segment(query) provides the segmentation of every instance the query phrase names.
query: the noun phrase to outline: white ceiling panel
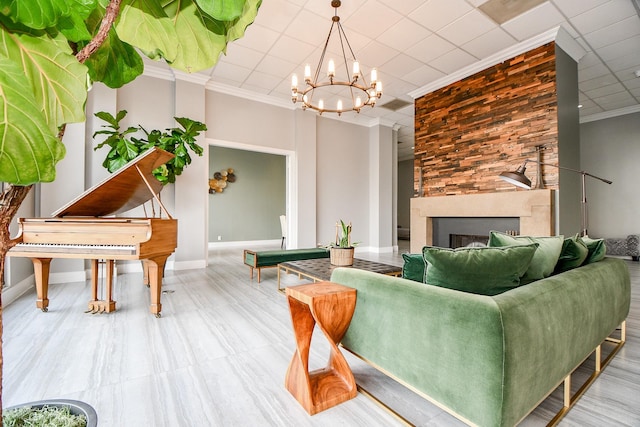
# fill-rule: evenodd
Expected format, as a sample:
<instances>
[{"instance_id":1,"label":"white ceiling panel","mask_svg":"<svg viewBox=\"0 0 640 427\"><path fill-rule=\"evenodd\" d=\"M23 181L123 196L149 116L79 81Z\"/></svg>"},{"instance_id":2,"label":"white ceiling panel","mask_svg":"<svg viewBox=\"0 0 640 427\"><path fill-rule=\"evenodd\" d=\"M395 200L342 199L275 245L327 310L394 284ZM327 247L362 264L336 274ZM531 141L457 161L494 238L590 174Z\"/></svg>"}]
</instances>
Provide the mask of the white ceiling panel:
<instances>
[{"instance_id":1,"label":"white ceiling panel","mask_svg":"<svg viewBox=\"0 0 640 427\"><path fill-rule=\"evenodd\" d=\"M417 91L467 66L514 47L517 43L535 38L560 25L587 52L578 62L579 98L584 107L580 109L580 118L635 106L640 110L640 79L633 75L640 67L640 18L631 0L549 0L499 26L477 8L486 0L343 0L338 12L349 42L368 81L371 68L377 68L385 93L374 109L369 108L348 120L366 124L373 118L383 118L399 126L398 134L411 144L399 145L399 158L411 158L413 152L408 148L413 142L413 105L395 111L378 107L396 98L412 102ZM248 27L244 37L231 43L215 68L201 72L220 84L251 90L268 96L279 102L289 101L291 73L296 73L302 86L304 65L309 63L314 73L335 13L330 0L264 0L254 24ZM340 50L336 40L332 40L321 75L326 73L326 60L332 56L339 64ZM334 102L335 95L329 94L327 100Z\"/></svg>"}]
</instances>

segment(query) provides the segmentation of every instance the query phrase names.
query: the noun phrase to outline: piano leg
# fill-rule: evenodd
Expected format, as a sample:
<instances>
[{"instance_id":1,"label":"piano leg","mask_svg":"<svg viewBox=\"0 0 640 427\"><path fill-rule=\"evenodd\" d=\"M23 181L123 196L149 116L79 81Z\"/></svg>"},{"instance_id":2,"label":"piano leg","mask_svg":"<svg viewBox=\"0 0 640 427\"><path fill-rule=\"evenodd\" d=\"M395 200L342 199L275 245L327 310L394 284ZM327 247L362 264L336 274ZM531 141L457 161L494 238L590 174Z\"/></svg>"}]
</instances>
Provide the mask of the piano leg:
<instances>
[{"instance_id":1,"label":"piano leg","mask_svg":"<svg viewBox=\"0 0 640 427\"><path fill-rule=\"evenodd\" d=\"M148 273L148 281L150 289L150 312L157 317L161 317L161 304L162 282L165 263L169 255L163 255L152 258L145 259L145 263Z\"/></svg>"},{"instance_id":2,"label":"piano leg","mask_svg":"<svg viewBox=\"0 0 640 427\"><path fill-rule=\"evenodd\" d=\"M95 259L91 259L92 300L88 304L88 312L95 313L101 313L105 312L109 313L116 310L116 302L112 300L113 275L115 260L105 260L105 265L106 291L105 300L98 300L99 268L99 260Z\"/></svg>"},{"instance_id":3,"label":"piano leg","mask_svg":"<svg viewBox=\"0 0 640 427\"><path fill-rule=\"evenodd\" d=\"M48 287L51 258L31 258L33 262L37 296L36 307L41 309L43 312L47 312L49 303L48 296Z\"/></svg>"}]
</instances>

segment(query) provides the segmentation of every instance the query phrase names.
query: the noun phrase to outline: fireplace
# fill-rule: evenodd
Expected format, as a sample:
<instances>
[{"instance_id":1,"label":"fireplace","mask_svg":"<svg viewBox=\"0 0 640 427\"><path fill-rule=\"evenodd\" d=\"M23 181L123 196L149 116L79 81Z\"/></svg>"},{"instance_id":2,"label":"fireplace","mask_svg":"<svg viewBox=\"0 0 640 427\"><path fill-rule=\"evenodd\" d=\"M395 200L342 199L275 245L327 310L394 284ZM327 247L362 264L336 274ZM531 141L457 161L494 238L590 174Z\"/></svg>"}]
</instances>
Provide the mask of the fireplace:
<instances>
[{"instance_id":1,"label":"fireplace","mask_svg":"<svg viewBox=\"0 0 640 427\"><path fill-rule=\"evenodd\" d=\"M411 199L411 236L410 249L412 253L418 253L426 245L434 246L434 222L441 218L497 218L504 219L508 218L517 219L518 226L497 226L492 228L501 231L516 230L522 235L541 236L551 236L555 234L555 191L550 189L521 190L492 193L426 197ZM463 230L457 230L453 234L467 234L484 236L484 232L467 232ZM441 246L448 246L448 240Z\"/></svg>"},{"instance_id":2,"label":"fireplace","mask_svg":"<svg viewBox=\"0 0 640 427\"><path fill-rule=\"evenodd\" d=\"M477 243L487 244L490 231L494 230L512 234L517 234L519 230L519 217L439 217L432 220L433 235L432 246L455 248Z\"/></svg>"}]
</instances>

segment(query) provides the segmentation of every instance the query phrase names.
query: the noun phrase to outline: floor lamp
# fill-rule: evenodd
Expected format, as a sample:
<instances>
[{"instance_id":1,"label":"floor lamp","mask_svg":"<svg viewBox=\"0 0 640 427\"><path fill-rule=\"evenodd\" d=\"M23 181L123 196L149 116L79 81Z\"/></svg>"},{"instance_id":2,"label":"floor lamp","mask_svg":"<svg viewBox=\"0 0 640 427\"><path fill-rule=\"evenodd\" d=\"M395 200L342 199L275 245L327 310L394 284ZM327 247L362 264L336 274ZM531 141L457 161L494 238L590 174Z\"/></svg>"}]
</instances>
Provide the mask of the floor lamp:
<instances>
[{"instance_id":1,"label":"floor lamp","mask_svg":"<svg viewBox=\"0 0 640 427\"><path fill-rule=\"evenodd\" d=\"M500 174L500 178L514 185L531 190L531 181L525 176L526 164L530 162L542 165L549 166L581 174L581 193L581 236L587 236L588 221L586 191L586 177L588 176L599 180L607 184L612 184L612 181L596 176L584 171L564 167L552 164L540 162L539 160L532 160L526 159L524 162L516 171L504 172ZM543 188L538 181L537 188ZM539 180L542 174L538 174Z\"/></svg>"}]
</instances>

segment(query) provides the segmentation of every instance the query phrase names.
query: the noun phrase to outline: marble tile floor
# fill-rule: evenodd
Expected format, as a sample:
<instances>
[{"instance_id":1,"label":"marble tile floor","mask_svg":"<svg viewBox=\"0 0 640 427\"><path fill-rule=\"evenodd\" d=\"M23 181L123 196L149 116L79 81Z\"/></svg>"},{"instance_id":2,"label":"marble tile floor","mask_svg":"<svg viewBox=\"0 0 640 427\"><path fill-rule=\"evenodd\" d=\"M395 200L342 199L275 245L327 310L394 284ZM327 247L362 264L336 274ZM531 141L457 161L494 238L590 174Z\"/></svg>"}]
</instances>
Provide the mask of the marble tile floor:
<instances>
[{"instance_id":1,"label":"marble tile floor","mask_svg":"<svg viewBox=\"0 0 640 427\"><path fill-rule=\"evenodd\" d=\"M284 376L295 347L286 298L276 290L276 269L263 270L261 284L250 280L248 268L242 264L242 249L212 250L208 269L168 272L164 281L162 318L158 319L148 313L148 289L141 284L141 274L118 275L114 293L119 308L114 314L84 314L90 295L89 283L72 283L50 286L50 312L44 313L35 308L35 291L26 294L4 309L4 380L2 397L4 406L49 398L67 398L85 401L97 409L100 427L161 426L198 427L207 426L401 426L401 422L364 395L311 417L284 388ZM561 426L640 426L640 264L628 261L632 278L632 308L627 324L627 343L595 383L562 421ZM463 426L461 422L347 353L357 380L416 426ZM562 393L559 388L522 422L522 426L543 426L560 406ZM311 369L326 365L328 348L318 332L312 341ZM402 266L400 254L357 253L358 257ZM295 275L283 276L283 286L301 283ZM405 243L400 252L409 250Z\"/></svg>"}]
</instances>

